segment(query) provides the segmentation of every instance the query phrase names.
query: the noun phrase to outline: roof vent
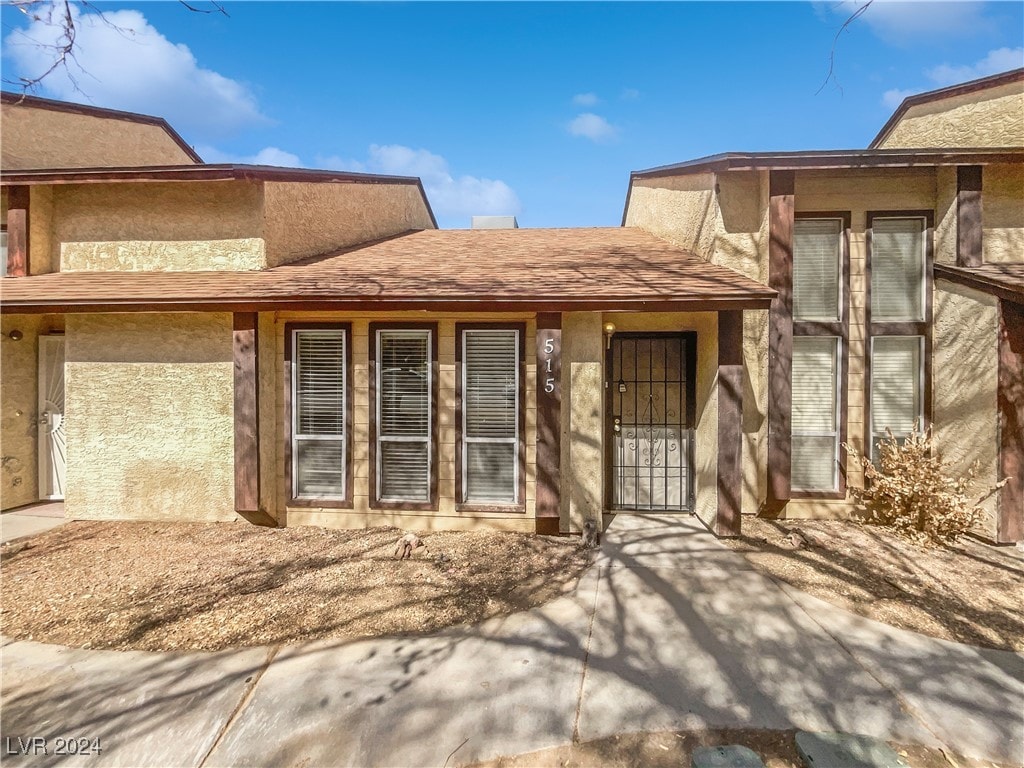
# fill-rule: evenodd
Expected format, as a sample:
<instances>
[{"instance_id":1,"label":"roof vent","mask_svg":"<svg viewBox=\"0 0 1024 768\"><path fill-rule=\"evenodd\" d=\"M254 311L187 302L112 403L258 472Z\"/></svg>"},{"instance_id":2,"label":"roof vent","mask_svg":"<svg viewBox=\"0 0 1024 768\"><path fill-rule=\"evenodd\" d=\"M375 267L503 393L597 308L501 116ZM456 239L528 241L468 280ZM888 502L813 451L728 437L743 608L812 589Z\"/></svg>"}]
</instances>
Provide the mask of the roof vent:
<instances>
[{"instance_id":1,"label":"roof vent","mask_svg":"<svg viewBox=\"0 0 1024 768\"><path fill-rule=\"evenodd\" d=\"M515 216L472 216L472 229L514 229L518 228L518 223Z\"/></svg>"}]
</instances>

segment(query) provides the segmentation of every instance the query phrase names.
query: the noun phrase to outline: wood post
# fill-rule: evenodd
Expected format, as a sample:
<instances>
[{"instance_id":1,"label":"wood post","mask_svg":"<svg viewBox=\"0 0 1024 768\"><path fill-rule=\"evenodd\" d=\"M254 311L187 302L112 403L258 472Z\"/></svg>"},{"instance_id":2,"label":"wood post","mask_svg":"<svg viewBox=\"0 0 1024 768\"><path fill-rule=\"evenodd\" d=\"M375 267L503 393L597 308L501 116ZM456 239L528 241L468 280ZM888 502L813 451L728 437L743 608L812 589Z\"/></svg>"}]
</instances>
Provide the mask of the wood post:
<instances>
[{"instance_id":1,"label":"wood post","mask_svg":"<svg viewBox=\"0 0 1024 768\"><path fill-rule=\"evenodd\" d=\"M29 233L30 191L28 186L13 186L8 188L8 201L7 224L8 244L6 276L15 277L21 277L29 275L30 271L29 262Z\"/></svg>"},{"instance_id":2,"label":"wood post","mask_svg":"<svg viewBox=\"0 0 1024 768\"><path fill-rule=\"evenodd\" d=\"M234 440L235 512L259 512L259 414L257 346L257 313L233 313L234 401Z\"/></svg>"},{"instance_id":3,"label":"wood post","mask_svg":"<svg viewBox=\"0 0 1024 768\"><path fill-rule=\"evenodd\" d=\"M733 310L718 313L718 415L717 512L714 528L715 535L722 537L737 536L741 531L742 457L743 347L743 311Z\"/></svg>"},{"instance_id":4,"label":"wood post","mask_svg":"<svg viewBox=\"0 0 1024 768\"><path fill-rule=\"evenodd\" d=\"M983 265L982 224L982 166L958 166L957 174L957 265L964 267L976 267Z\"/></svg>"},{"instance_id":5,"label":"wood post","mask_svg":"<svg viewBox=\"0 0 1024 768\"><path fill-rule=\"evenodd\" d=\"M997 542L1008 543L1024 540L1024 306L1001 299L998 351L998 393L997 397L999 433L999 478L1008 480L999 493L997 517Z\"/></svg>"},{"instance_id":6,"label":"wood post","mask_svg":"<svg viewBox=\"0 0 1024 768\"><path fill-rule=\"evenodd\" d=\"M791 378L793 329L792 314L792 284L795 171L771 171L769 183L769 285L779 293L772 301L769 317L768 390L768 480L767 493L769 506L778 508L791 497Z\"/></svg>"},{"instance_id":7,"label":"wood post","mask_svg":"<svg viewBox=\"0 0 1024 768\"><path fill-rule=\"evenodd\" d=\"M560 486L561 430L561 363L562 315L558 313L542 313L537 315L536 348L536 388L537 410L536 463L536 507L537 531L541 533L558 533L561 504Z\"/></svg>"}]
</instances>

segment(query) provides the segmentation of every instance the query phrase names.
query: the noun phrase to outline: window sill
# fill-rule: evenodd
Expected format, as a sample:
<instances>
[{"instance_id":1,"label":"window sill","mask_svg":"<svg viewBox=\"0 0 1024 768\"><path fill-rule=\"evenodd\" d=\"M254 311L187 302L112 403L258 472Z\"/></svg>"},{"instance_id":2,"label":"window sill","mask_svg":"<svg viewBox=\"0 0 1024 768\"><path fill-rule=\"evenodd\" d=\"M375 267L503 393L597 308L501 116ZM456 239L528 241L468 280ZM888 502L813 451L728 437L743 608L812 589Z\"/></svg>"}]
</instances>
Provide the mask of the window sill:
<instances>
[{"instance_id":1,"label":"window sill","mask_svg":"<svg viewBox=\"0 0 1024 768\"><path fill-rule=\"evenodd\" d=\"M456 512L461 513L505 513L519 515L525 515L526 511L525 505L509 504L511 505L493 504L469 503L456 503Z\"/></svg>"},{"instance_id":2,"label":"window sill","mask_svg":"<svg viewBox=\"0 0 1024 768\"><path fill-rule=\"evenodd\" d=\"M353 509L354 505L352 499L322 498L303 498L291 498L287 500L286 507L303 508L342 509Z\"/></svg>"}]
</instances>

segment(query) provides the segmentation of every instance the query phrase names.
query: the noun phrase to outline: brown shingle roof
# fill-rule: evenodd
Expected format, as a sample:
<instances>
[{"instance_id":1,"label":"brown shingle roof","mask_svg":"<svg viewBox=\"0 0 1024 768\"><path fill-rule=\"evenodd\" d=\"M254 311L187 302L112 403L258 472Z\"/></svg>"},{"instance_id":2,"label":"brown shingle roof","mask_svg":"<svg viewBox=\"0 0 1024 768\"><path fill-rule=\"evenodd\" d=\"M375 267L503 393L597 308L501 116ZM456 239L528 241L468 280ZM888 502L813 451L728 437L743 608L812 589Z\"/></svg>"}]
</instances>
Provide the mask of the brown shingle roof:
<instances>
[{"instance_id":1,"label":"brown shingle roof","mask_svg":"<svg viewBox=\"0 0 1024 768\"><path fill-rule=\"evenodd\" d=\"M767 308L774 291L729 269L708 262L636 228L593 228L587 229L449 230L419 231L260 272L63 273L2 280L0 296L3 312L161 310L353 309L413 308L498 310L703 309Z\"/></svg>"},{"instance_id":2,"label":"brown shingle roof","mask_svg":"<svg viewBox=\"0 0 1024 768\"><path fill-rule=\"evenodd\" d=\"M1013 302L1024 304L1024 263L1003 264L992 263L970 268L937 263L934 267L935 276L968 286Z\"/></svg>"}]
</instances>

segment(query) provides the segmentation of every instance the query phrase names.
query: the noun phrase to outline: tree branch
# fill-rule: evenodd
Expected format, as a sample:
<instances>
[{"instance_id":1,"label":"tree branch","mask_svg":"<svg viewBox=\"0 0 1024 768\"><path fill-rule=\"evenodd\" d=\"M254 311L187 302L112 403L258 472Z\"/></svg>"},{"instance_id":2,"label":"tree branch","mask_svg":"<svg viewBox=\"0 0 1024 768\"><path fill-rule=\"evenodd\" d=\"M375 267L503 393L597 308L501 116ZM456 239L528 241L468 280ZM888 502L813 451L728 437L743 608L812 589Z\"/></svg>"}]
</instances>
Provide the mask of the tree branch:
<instances>
[{"instance_id":1,"label":"tree branch","mask_svg":"<svg viewBox=\"0 0 1024 768\"><path fill-rule=\"evenodd\" d=\"M865 0L844 22L835 35L830 52L829 59L829 67L827 75L825 79L815 94L819 94L831 80L835 83L837 88L842 92L842 88L839 84L835 76L835 57L836 51L841 34L848 30L849 26L857 19L864 14L867 9L873 4L874 0Z\"/></svg>"}]
</instances>

